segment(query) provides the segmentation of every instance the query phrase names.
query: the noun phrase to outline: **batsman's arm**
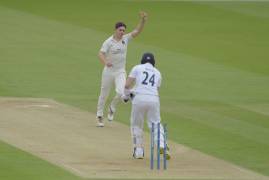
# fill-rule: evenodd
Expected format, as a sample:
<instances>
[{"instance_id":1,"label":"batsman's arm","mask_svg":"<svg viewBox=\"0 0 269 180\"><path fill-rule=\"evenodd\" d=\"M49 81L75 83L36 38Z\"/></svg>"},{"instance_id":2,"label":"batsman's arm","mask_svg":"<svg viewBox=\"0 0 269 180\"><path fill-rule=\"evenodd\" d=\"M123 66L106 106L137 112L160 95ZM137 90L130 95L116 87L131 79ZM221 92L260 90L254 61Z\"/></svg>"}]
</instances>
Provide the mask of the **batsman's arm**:
<instances>
[{"instance_id":1,"label":"batsman's arm","mask_svg":"<svg viewBox=\"0 0 269 180\"><path fill-rule=\"evenodd\" d=\"M135 81L135 78L129 77L128 77L126 81L125 88L126 89L131 89L131 88Z\"/></svg>"},{"instance_id":2,"label":"batsman's arm","mask_svg":"<svg viewBox=\"0 0 269 180\"><path fill-rule=\"evenodd\" d=\"M125 87L124 94L122 97L122 98L124 102L128 102L130 98L132 99L134 95L132 94L131 90L130 90L133 84L134 84L135 78L128 77L126 81Z\"/></svg>"},{"instance_id":3,"label":"batsman's arm","mask_svg":"<svg viewBox=\"0 0 269 180\"><path fill-rule=\"evenodd\" d=\"M104 66L111 67L112 65L112 63L107 61L106 58L105 53L101 51L100 51L98 55L100 61Z\"/></svg>"},{"instance_id":4,"label":"batsman's arm","mask_svg":"<svg viewBox=\"0 0 269 180\"><path fill-rule=\"evenodd\" d=\"M142 31L143 29L148 16L146 12L141 11L139 14L140 15L140 19L138 24L136 28L131 32L132 37L134 38L139 35Z\"/></svg>"}]
</instances>

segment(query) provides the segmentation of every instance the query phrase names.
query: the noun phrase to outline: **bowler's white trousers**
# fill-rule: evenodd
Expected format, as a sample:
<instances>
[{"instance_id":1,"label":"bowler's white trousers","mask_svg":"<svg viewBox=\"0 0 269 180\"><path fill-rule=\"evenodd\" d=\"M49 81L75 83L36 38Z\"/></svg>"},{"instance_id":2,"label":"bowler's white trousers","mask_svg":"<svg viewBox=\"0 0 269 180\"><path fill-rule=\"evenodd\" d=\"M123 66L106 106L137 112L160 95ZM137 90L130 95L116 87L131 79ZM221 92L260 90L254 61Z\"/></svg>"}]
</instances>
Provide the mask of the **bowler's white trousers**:
<instances>
[{"instance_id":1,"label":"bowler's white trousers","mask_svg":"<svg viewBox=\"0 0 269 180\"><path fill-rule=\"evenodd\" d=\"M157 123L161 122L160 113L160 105L159 98L158 96L148 95L136 94L136 95L132 102L131 123L131 130L133 143L134 147L143 147L143 134L144 118L146 115L148 127L149 127L151 133L152 123L154 123L154 141L156 145L157 143ZM164 132L163 127L164 126L160 125L160 147L164 148Z\"/></svg>"},{"instance_id":2,"label":"bowler's white trousers","mask_svg":"<svg viewBox=\"0 0 269 180\"><path fill-rule=\"evenodd\" d=\"M97 116L102 116L103 118L104 113L104 109L107 98L109 95L112 86L113 87L115 84L115 88L116 94L111 103L110 106L113 112L115 112L117 104L121 101L121 97L123 96L124 92L124 88L126 80L126 73L124 69L115 71L111 68L104 67L102 74L101 87L100 95L98 100L97 111Z\"/></svg>"}]
</instances>

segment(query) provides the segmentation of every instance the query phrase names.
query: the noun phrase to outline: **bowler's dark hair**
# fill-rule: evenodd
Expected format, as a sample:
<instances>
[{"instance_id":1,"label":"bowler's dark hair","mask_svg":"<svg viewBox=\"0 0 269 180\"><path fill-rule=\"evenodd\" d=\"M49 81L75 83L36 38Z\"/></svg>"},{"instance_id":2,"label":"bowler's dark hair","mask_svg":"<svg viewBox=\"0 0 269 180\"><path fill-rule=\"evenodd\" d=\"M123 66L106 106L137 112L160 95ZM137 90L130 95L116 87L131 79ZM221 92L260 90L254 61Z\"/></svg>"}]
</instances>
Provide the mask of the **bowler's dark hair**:
<instances>
[{"instance_id":1,"label":"bowler's dark hair","mask_svg":"<svg viewBox=\"0 0 269 180\"><path fill-rule=\"evenodd\" d=\"M120 27L125 27L125 30L127 28L126 24L122 22L117 22L115 25L115 29L118 29Z\"/></svg>"}]
</instances>

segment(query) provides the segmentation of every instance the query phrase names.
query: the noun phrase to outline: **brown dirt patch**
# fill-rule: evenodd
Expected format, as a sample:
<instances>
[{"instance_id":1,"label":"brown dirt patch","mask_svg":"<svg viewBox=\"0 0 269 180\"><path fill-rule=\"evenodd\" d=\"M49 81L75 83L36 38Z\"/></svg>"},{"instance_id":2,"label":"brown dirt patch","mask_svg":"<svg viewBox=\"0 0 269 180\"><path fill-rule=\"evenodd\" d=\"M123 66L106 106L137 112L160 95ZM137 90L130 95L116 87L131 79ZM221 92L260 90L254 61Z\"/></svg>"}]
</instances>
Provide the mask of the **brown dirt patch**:
<instances>
[{"instance_id":1,"label":"brown dirt patch","mask_svg":"<svg viewBox=\"0 0 269 180\"><path fill-rule=\"evenodd\" d=\"M151 171L149 167L149 134L145 133L146 144L145 159L141 160L136 160L132 158L132 150L130 132L129 127L115 121L111 123L107 122L104 128L96 128L95 115L67 105L61 104L53 100L47 99L19 98L0 98L0 138L1 140L70 171L77 175L88 178L105 178L109 179L113 178L117 179L124 178L138 178L161 179L167 178L176 179L252 179L268 179L261 175L207 155L189 148L170 141L169 143L171 150L172 159L168 163L168 171Z\"/></svg>"}]
</instances>

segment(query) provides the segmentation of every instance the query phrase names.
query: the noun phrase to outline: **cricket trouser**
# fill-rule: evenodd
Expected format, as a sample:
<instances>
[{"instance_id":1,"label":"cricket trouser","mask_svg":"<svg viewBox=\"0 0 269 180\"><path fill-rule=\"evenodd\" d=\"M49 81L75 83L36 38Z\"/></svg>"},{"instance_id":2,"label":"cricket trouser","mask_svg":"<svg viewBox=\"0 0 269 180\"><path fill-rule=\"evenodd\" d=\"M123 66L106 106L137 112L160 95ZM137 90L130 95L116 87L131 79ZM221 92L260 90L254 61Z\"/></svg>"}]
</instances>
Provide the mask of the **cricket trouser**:
<instances>
[{"instance_id":1,"label":"cricket trouser","mask_svg":"<svg viewBox=\"0 0 269 180\"><path fill-rule=\"evenodd\" d=\"M131 130L133 143L134 147L143 147L143 135L144 117L146 116L149 129L151 130L152 126L152 123L154 123L154 141L156 145L157 143L157 123L161 121L160 114L160 108L159 97L155 96L154 97L150 95L136 95L132 102L131 123ZM160 147L164 148L164 132L163 127L164 126L160 125ZM153 101L148 101L148 100L152 100Z\"/></svg>"},{"instance_id":2,"label":"cricket trouser","mask_svg":"<svg viewBox=\"0 0 269 180\"><path fill-rule=\"evenodd\" d=\"M104 109L107 98L109 95L111 88L114 84L115 86L116 95L113 99L110 105L113 112L115 112L117 104L121 101L121 98L124 93L124 88L126 80L126 74L125 70L114 71L109 69L110 68L104 68L103 73L102 71L101 90L100 95L98 100L97 111L97 116L103 116Z\"/></svg>"}]
</instances>

